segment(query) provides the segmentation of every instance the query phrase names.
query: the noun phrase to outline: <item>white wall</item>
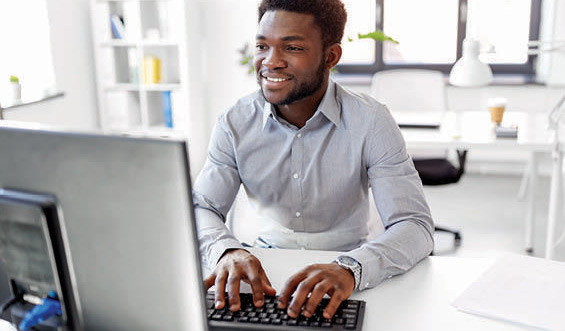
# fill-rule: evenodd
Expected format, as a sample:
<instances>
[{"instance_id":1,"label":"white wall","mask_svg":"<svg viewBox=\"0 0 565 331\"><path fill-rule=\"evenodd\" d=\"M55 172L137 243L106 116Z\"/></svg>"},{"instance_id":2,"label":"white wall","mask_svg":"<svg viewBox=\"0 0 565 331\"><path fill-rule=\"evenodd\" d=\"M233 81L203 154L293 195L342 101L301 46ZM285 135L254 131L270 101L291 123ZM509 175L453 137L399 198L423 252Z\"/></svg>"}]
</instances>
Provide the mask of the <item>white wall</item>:
<instances>
[{"instance_id":1,"label":"white wall","mask_svg":"<svg viewBox=\"0 0 565 331\"><path fill-rule=\"evenodd\" d=\"M256 8L257 0L187 0L189 21L189 45L193 45L190 50L190 74L191 86L197 87L198 91L191 91L191 142L190 151L192 171L193 176L198 173L204 163L210 135L218 115L236 102L238 98L255 90L256 86L254 75L247 75L247 70L239 64L240 58L239 50L246 41L253 42L256 30Z\"/></svg>"},{"instance_id":2,"label":"white wall","mask_svg":"<svg viewBox=\"0 0 565 331\"><path fill-rule=\"evenodd\" d=\"M6 119L37 122L70 128L91 129L98 127L98 121L94 69L93 47L91 39L90 18L88 0L47 0L48 17L50 26L50 35L57 90L65 93L65 97L27 106L22 106L6 112Z\"/></svg>"},{"instance_id":3,"label":"white wall","mask_svg":"<svg viewBox=\"0 0 565 331\"><path fill-rule=\"evenodd\" d=\"M193 174L197 174L205 159L209 137L218 114L222 112L240 97L256 89L255 77L247 74L247 69L239 65L240 55L238 51L246 41L253 45L256 28L256 9L258 0L186 0L188 27L187 32L190 46L189 63L191 94L189 117L191 121L191 151ZM41 105L18 110L17 114L28 119L75 128L97 128L98 124L93 51L88 0L47 0L52 48L58 89L66 93L65 98L53 100ZM555 101L565 87L524 86L492 86L481 89L464 89L450 88L448 92L449 104L452 109L477 109L483 107L486 99L489 95L506 96L509 100L509 110L546 111ZM547 5L550 14L544 13L543 20L547 20L551 37L565 39L565 32L561 22L565 22L565 0L549 0L544 3L554 3L554 7ZM557 56L547 61L558 68L565 63ZM548 72L555 74L561 73L548 68ZM354 86L354 88L369 89L365 87Z\"/></svg>"}]
</instances>

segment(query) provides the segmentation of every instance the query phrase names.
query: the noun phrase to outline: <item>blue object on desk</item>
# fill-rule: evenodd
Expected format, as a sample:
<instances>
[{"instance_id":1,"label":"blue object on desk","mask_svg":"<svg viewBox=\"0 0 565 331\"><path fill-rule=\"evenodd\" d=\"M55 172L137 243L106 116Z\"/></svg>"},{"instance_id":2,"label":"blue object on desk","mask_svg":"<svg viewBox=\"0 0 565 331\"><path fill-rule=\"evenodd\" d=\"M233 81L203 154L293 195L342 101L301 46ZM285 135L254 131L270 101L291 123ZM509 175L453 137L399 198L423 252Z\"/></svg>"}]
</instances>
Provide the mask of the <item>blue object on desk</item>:
<instances>
[{"instance_id":1,"label":"blue object on desk","mask_svg":"<svg viewBox=\"0 0 565 331\"><path fill-rule=\"evenodd\" d=\"M61 305L54 292L50 292L49 297L43 299L43 303L34 307L34 308L27 312L21 322L19 323L18 328L25 331L34 326L56 315L62 315Z\"/></svg>"},{"instance_id":2,"label":"blue object on desk","mask_svg":"<svg viewBox=\"0 0 565 331\"><path fill-rule=\"evenodd\" d=\"M163 90L162 95L163 117L165 126L169 128L173 128L172 110L171 95L171 91L164 91Z\"/></svg>"}]
</instances>

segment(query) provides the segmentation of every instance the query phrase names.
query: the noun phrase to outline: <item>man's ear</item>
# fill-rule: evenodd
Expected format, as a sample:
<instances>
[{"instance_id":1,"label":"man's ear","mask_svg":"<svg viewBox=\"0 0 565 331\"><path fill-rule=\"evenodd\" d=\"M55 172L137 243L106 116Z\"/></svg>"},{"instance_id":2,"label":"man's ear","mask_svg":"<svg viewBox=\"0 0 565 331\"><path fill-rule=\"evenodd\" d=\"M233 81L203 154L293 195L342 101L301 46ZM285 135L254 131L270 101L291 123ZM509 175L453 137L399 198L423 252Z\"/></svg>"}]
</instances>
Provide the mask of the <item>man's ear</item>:
<instances>
[{"instance_id":1,"label":"man's ear","mask_svg":"<svg viewBox=\"0 0 565 331\"><path fill-rule=\"evenodd\" d=\"M342 49L340 44L336 43L329 46L326 51L326 67L330 69L336 66L340 60L342 55Z\"/></svg>"}]
</instances>

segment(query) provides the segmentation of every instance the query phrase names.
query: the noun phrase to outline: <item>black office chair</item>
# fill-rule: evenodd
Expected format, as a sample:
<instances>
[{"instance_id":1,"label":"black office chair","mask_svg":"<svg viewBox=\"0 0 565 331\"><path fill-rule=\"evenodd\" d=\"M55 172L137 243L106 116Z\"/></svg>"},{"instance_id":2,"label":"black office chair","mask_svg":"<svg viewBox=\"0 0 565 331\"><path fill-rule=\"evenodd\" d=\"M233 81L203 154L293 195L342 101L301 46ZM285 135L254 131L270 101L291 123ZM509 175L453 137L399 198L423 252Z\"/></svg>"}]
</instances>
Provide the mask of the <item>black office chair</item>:
<instances>
[{"instance_id":1,"label":"black office chair","mask_svg":"<svg viewBox=\"0 0 565 331\"><path fill-rule=\"evenodd\" d=\"M424 185L435 186L456 183L459 181L465 170L465 166L467 151L465 150L457 150L458 162L459 163L458 167L455 166L446 158L414 159L414 164ZM444 232L453 234L456 246L460 245L462 238L461 234L459 231L439 226L435 226L435 231Z\"/></svg>"}]
</instances>

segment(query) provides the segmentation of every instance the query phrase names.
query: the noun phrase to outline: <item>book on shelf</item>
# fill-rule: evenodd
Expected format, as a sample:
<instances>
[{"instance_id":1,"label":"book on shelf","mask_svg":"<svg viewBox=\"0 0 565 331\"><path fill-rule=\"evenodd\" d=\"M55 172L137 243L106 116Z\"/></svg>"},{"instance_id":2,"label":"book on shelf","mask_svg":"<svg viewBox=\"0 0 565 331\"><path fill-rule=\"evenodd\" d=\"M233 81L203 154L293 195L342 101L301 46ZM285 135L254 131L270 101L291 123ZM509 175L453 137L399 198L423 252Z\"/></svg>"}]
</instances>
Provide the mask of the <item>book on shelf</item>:
<instances>
[{"instance_id":1,"label":"book on shelf","mask_svg":"<svg viewBox=\"0 0 565 331\"><path fill-rule=\"evenodd\" d=\"M125 28L123 20L124 19L116 14L112 14L110 18L111 28L113 36L116 39L125 39Z\"/></svg>"},{"instance_id":2,"label":"book on shelf","mask_svg":"<svg viewBox=\"0 0 565 331\"><path fill-rule=\"evenodd\" d=\"M162 94L162 107L164 123L167 128L173 128L172 108L171 95L171 91L163 91Z\"/></svg>"}]
</instances>

